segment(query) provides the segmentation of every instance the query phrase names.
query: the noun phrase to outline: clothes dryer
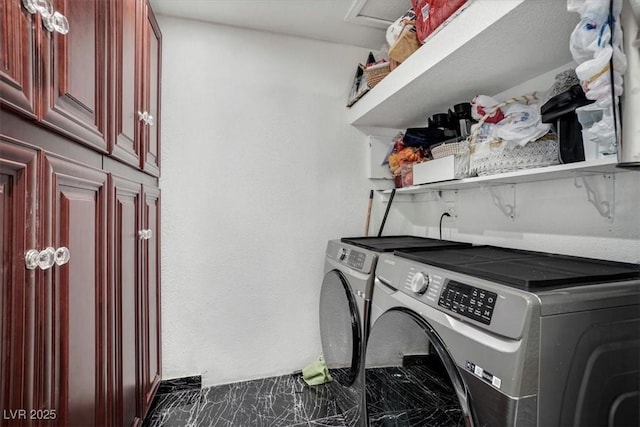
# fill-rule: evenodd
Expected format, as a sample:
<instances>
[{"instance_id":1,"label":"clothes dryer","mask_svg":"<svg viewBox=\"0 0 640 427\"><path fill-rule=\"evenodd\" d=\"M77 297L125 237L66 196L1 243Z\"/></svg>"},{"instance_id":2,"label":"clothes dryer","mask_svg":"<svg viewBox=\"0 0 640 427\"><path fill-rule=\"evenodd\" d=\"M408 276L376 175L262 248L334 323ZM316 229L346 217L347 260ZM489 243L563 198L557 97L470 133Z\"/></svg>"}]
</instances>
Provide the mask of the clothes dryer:
<instances>
[{"instance_id":1,"label":"clothes dryer","mask_svg":"<svg viewBox=\"0 0 640 427\"><path fill-rule=\"evenodd\" d=\"M418 251L381 255L377 265L373 304L375 308L365 356L366 417L371 425L436 426L530 426L639 425L638 410L640 403L640 265L485 246L475 246L430 252Z\"/></svg>"},{"instance_id":2,"label":"clothes dryer","mask_svg":"<svg viewBox=\"0 0 640 427\"><path fill-rule=\"evenodd\" d=\"M320 305L320 327L324 359L334 380L329 386L350 425L364 425L365 421L363 415L364 405L363 358L368 332L375 267L380 253L388 253L398 249L426 251L470 245L463 243L403 235L399 236L367 237L348 237L328 242L325 260L324 277L321 290Z\"/></svg>"}]
</instances>

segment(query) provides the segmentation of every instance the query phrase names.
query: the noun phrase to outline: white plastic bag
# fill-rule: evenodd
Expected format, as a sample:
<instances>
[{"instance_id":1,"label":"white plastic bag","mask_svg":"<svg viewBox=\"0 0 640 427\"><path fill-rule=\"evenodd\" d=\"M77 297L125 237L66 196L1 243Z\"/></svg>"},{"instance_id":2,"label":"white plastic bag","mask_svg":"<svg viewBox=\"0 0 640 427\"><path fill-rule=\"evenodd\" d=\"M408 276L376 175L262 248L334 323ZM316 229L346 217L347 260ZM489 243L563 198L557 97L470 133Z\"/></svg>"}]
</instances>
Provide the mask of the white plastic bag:
<instances>
[{"instance_id":1,"label":"white plastic bag","mask_svg":"<svg viewBox=\"0 0 640 427\"><path fill-rule=\"evenodd\" d=\"M537 139L549 132L551 125L542 123L539 110L539 106L536 104L525 105L520 103L515 103L506 107L504 119L497 124L495 133L498 138L508 141L509 144L523 146L529 142Z\"/></svg>"}]
</instances>

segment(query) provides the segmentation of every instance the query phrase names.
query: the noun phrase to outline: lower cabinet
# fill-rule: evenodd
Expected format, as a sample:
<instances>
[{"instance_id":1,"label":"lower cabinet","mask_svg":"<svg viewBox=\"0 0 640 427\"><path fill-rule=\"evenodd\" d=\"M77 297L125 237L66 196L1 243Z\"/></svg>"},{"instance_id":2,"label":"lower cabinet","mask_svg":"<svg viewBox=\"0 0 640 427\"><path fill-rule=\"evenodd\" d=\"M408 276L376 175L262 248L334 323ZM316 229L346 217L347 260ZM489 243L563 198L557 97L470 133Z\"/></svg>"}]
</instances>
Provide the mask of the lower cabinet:
<instances>
[{"instance_id":1,"label":"lower cabinet","mask_svg":"<svg viewBox=\"0 0 640 427\"><path fill-rule=\"evenodd\" d=\"M113 356L116 424L126 426L139 424L146 414L157 389L160 379L159 302L159 200L160 192L158 188L146 186L117 176L111 176L111 194L112 206L110 227L111 243L110 253L112 278L110 287L112 306Z\"/></svg>"},{"instance_id":2,"label":"lower cabinet","mask_svg":"<svg viewBox=\"0 0 640 427\"><path fill-rule=\"evenodd\" d=\"M0 300L0 426L127 426L141 424L160 380L159 301L159 188L128 179L58 156L17 140L0 135L0 213L2 228L0 247L2 259Z\"/></svg>"}]
</instances>

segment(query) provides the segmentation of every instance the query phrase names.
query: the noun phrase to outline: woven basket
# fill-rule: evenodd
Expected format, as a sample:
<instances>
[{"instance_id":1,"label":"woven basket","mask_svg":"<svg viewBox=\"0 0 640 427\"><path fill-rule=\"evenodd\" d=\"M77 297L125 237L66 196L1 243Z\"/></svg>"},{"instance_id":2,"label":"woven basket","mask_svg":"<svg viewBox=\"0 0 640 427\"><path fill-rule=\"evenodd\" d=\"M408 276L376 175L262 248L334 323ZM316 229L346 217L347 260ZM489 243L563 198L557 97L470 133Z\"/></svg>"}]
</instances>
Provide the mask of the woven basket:
<instances>
[{"instance_id":1,"label":"woven basket","mask_svg":"<svg viewBox=\"0 0 640 427\"><path fill-rule=\"evenodd\" d=\"M376 85L383 79L391 72L391 67L389 61L384 63L378 64L365 68L364 72L367 84L371 89Z\"/></svg>"},{"instance_id":2,"label":"woven basket","mask_svg":"<svg viewBox=\"0 0 640 427\"><path fill-rule=\"evenodd\" d=\"M444 143L430 149L433 158L436 159L452 155L458 154L462 148L463 144L462 142L457 142L453 143Z\"/></svg>"},{"instance_id":3,"label":"woven basket","mask_svg":"<svg viewBox=\"0 0 640 427\"><path fill-rule=\"evenodd\" d=\"M484 176L499 173L511 172L517 170L541 167L557 164L559 163L559 146L556 135L552 133L549 133L544 136L534 141L529 142L524 146L519 146L511 147L500 141L496 141L479 145L471 145L470 168L470 173Z\"/></svg>"}]
</instances>

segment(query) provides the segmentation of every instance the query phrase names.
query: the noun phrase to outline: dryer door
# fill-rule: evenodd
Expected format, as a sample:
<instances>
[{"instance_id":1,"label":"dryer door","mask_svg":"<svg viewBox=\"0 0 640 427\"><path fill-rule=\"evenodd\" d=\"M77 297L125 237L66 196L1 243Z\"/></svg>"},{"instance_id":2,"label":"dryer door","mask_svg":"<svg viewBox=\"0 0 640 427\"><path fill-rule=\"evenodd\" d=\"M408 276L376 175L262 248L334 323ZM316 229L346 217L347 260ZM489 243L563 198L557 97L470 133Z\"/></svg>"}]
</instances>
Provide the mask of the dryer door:
<instances>
[{"instance_id":1,"label":"dryer door","mask_svg":"<svg viewBox=\"0 0 640 427\"><path fill-rule=\"evenodd\" d=\"M402 308L392 308L381 315L373 325L367 342L365 362L366 404L367 415L371 425L384 425L388 421L394 425L411 426L435 425L440 426L471 426L475 425L470 406L469 394L456 365L439 336L422 317L410 310Z\"/></svg>"},{"instance_id":2,"label":"dryer door","mask_svg":"<svg viewBox=\"0 0 640 427\"><path fill-rule=\"evenodd\" d=\"M325 361L334 380L345 386L350 386L356 377L360 364L360 356L362 341L361 330L361 321L355 296L345 276L339 270L332 270L325 275L321 289L320 304L320 325L323 353Z\"/></svg>"}]
</instances>

